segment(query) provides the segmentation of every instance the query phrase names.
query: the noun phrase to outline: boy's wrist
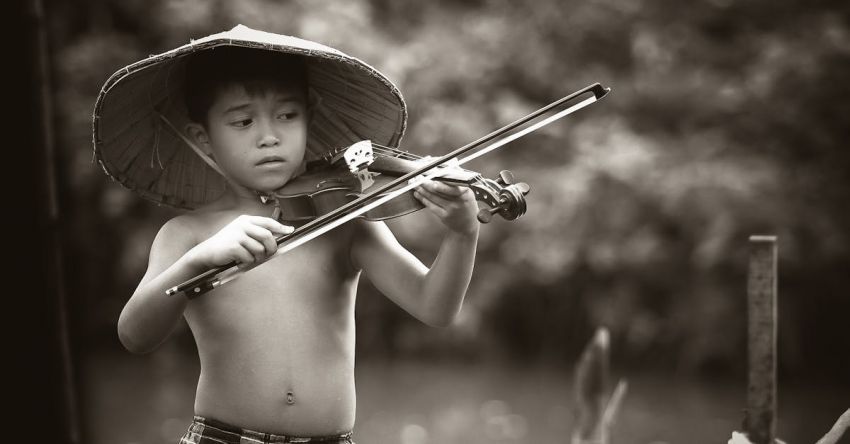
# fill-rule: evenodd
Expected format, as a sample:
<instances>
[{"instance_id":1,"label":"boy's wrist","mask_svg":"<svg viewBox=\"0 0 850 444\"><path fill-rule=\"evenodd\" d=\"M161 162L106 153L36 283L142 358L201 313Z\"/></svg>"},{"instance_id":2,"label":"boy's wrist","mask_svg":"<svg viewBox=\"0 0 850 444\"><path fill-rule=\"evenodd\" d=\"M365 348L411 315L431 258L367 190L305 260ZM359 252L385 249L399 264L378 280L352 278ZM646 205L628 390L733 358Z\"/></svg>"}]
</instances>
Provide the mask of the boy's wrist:
<instances>
[{"instance_id":1,"label":"boy's wrist","mask_svg":"<svg viewBox=\"0 0 850 444\"><path fill-rule=\"evenodd\" d=\"M195 273L201 273L206 271L211 267L207 265L205 261L200 257L197 251L197 246L196 246L186 252L180 259L189 270Z\"/></svg>"},{"instance_id":2,"label":"boy's wrist","mask_svg":"<svg viewBox=\"0 0 850 444\"><path fill-rule=\"evenodd\" d=\"M468 241L477 242L478 234L479 234L480 224L476 223L467 229L461 230L448 230L446 236L447 239L450 238L454 241Z\"/></svg>"}]
</instances>

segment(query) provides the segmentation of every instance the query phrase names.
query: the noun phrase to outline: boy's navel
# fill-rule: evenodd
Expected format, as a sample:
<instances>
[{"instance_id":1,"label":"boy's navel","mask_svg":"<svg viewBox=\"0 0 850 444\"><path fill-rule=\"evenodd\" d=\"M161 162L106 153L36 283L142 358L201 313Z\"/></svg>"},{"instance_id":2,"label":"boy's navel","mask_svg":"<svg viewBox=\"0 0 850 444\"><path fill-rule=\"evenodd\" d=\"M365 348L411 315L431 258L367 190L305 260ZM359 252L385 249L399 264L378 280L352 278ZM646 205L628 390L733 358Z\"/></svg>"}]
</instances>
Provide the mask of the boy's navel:
<instances>
[{"instance_id":1,"label":"boy's navel","mask_svg":"<svg viewBox=\"0 0 850 444\"><path fill-rule=\"evenodd\" d=\"M291 391L287 391L286 396L286 400L287 404L292 405L295 403L295 397L293 391L289 390Z\"/></svg>"}]
</instances>

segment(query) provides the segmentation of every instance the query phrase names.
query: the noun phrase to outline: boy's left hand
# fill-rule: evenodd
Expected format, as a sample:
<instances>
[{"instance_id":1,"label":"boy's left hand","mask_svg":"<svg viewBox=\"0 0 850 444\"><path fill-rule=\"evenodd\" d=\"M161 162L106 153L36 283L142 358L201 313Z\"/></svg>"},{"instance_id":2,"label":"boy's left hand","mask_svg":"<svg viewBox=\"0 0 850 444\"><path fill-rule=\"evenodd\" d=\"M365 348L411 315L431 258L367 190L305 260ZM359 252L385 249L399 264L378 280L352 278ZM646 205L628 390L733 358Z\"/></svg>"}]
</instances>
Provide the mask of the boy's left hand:
<instances>
[{"instance_id":1,"label":"boy's left hand","mask_svg":"<svg viewBox=\"0 0 850 444\"><path fill-rule=\"evenodd\" d=\"M460 234L473 234L477 232L479 225L477 218L478 206L473 194L470 189L430 180L425 182L414 190L414 196L427 208L440 219L443 224L451 230Z\"/></svg>"}]
</instances>

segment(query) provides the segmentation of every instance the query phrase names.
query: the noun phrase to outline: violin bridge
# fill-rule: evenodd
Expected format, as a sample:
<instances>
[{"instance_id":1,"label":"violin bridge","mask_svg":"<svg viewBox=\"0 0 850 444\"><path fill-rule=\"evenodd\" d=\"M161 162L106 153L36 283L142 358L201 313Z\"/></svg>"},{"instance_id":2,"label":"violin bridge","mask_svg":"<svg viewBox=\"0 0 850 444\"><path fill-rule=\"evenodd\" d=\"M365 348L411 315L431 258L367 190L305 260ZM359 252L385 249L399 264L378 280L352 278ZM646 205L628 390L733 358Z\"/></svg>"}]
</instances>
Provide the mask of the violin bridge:
<instances>
[{"instance_id":1,"label":"violin bridge","mask_svg":"<svg viewBox=\"0 0 850 444\"><path fill-rule=\"evenodd\" d=\"M363 140L353 144L346 149L343 155L343 159L351 172L356 173L374 162L374 155L372 149L372 145L370 140Z\"/></svg>"}]
</instances>

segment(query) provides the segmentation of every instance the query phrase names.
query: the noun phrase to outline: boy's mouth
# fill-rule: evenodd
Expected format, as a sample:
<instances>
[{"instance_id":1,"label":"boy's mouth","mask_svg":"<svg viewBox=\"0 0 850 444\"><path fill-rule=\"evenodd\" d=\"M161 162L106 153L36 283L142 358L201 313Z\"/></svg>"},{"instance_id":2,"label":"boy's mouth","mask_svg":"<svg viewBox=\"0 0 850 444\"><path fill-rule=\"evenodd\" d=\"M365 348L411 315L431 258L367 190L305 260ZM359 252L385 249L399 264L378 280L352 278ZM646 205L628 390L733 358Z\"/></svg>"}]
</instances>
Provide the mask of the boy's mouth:
<instances>
[{"instance_id":1,"label":"boy's mouth","mask_svg":"<svg viewBox=\"0 0 850 444\"><path fill-rule=\"evenodd\" d=\"M282 157L278 156L266 156L261 159L256 165L264 165L271 164L271 165L283 163L285 161Z\"/></svg>"}]
</instances>

